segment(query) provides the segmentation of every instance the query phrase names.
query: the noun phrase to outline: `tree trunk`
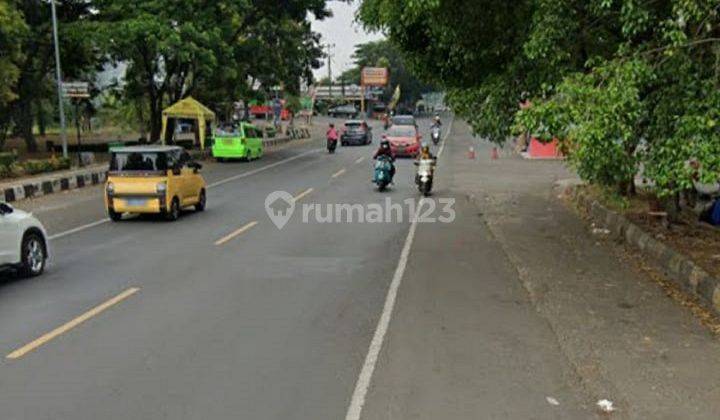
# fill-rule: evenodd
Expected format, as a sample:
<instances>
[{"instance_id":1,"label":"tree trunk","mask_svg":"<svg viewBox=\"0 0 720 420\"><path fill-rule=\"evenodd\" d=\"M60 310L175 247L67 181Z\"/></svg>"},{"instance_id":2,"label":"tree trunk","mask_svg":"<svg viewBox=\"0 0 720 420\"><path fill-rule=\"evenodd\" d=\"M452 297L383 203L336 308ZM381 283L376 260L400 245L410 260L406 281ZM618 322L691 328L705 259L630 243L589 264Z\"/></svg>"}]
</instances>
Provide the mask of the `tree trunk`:
<instances>
[{"instance_id":1,"label":"tree trunk","mask_svg":"<svg viewBox=\"0 0 720 420\"><path fill-rule=\"evenodd\" d=\"M44 137L46 134L46 126L47 120L46 122L47 115L45 109L41 100L36 101L37 122L39 130L39 134Z\"/></svg>"},{"instance_id":2,"label":"tree trunk","mask_svg":"<svg viewBox=\"0 0 720 420\"><path fill-rule=\"evenodd\" d=\"M162 118L161 101L156 98L150 98L150 142L156 142L160 140L160 138L162 127Z\"/></svg>"},{"instance_id":3,"label":"tree trunk","mask_svg":"<svg viewBox=\"0 0 720 420\"><path fill-rule=\"evenodd\" d=\"M30 101L22 97L16 102L16 116L15 121L17 129L16 130L17 134L23 138L25 142L27 151L31 153L37 152L38 148L36 140L33 133L34 116L32 104Z\"/></svg>"}]
</instances>

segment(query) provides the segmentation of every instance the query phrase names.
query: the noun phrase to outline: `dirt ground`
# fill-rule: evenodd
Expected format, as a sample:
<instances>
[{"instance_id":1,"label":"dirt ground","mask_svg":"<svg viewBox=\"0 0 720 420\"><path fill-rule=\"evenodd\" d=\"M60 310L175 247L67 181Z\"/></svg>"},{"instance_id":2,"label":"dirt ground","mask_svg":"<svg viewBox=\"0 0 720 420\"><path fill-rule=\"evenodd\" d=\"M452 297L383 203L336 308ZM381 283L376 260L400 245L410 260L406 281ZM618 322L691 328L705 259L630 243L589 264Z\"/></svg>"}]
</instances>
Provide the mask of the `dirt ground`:
<instances>
[{"instance_id":1,"label":"dirt ground","mask_svg":"<svg viewBox=\"0 0 720 420\"><path fill-rule=\"evenodd\" d=\"M651 197L641 194L621 205L618 200L596 189L590 188L588 190L594 197L607 206L622 213L630 220L651 234L657 239L686 255L715 277L720 277L720 228L698 221L696 216L689 214L683 214L679 222L668 225L661 217L651 214L651 210L655 205Z\"/></svg>"}]
</instances>

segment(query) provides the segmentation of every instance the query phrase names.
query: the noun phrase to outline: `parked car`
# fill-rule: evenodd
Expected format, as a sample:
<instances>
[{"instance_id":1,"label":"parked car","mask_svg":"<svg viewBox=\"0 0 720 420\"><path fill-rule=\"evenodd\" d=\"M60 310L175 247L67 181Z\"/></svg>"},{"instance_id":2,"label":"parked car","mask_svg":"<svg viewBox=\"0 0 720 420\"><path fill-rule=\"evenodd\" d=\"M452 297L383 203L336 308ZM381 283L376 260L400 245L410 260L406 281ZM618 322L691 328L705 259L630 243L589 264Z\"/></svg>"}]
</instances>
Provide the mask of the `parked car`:
<instances>
[{"instance_id":1,"label":"parked car","mask_svg":"<svg viewBox=\"0 0 720 420\"><path fill-rule=\"evenodd\" d=\"M203 166L194 161L185 150L177 146L139 146L112 149L108 178L105 185L105 204L108 215L112 221L119 221L124 213L150 213L161 214L168 220L173 221L178 219L183 208L193 206L196 211L204 211L206 204L206 183L199 171Z\"/></svg>"},{"instance_id":2,"label":"parked car","mask_svg":"<svg viewBox=\"0 0 720 420\"><path fill-rule=\"evenodd\" d=\"M349 120L345 122L340 138L342 146L355 145L366 145L372 143L372 130L365 121L357 120Z\"/></svg>"},{"instance_id":3,"label":"parked car","mask_svg":"<svg viewBox=\"0 0 720 420\"><path fill-rule=\"evenodd\" d=\"M402 156L417 157L420 151L421 141L421 137L416 127L408 125L392 125L384 136L382 137L389 141L391 149L395 155Z\"/></svg>"},{"instance_id":4,"label":"parked car","mask_svg":"<svg viewBox=\"0 0 720 420\"><path fill-rule=\"evenodd\" d=\"M244 159L248 160L255 159L259 159L263 154L263 135L261 130L250 124L242 123L235 127L227 127L216 132L211 150L212 154L219 162L228 159Z\"/></svg>"},{"instance_id":5,"label":"parked car","mask_svg":"<svg viewBox=\"0 0 720 420\"><path fill-rule=\"evenodd\" d=\"M15 208L3 202L0 205L0 269L15 269L24 277L38 276L44 272L49 256L48 236L41 222L31 214Z\"/></svg>"},{"instance_id":6,"label":"parked car","mask_svg":"<svg viewBox=\"0 0 720 420\"><path fill-rule=\"evenodd\" d=\"M398 126L410 126L417 127L417 123L414 116L410 115L397 115L392 117L391 122L393 126L397 125Z\"/></svg>"},{"instance_id":7,"label":"parked car","mask_svg":"<svg viewBox=\"0 0 720 420\"><path fill-rule=\"evenodd\" d=\"M350 118L356 118L359 112L357 108L353 105L342 105L340 106L333 107L328 110L328 115L333 118L343 117Z\"/></svg>"}]
</instances>

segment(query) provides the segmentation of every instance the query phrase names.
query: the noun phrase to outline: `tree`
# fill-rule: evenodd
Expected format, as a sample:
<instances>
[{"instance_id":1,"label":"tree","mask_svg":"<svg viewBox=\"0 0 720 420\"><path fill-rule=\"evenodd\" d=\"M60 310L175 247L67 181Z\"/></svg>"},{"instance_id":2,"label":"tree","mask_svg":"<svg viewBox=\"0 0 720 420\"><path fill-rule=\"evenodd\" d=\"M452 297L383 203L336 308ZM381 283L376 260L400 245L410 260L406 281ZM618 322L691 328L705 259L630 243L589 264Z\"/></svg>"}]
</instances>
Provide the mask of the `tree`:
<instances>
[{"instance_id":1,"label":"tree","mask_svg":"<svg viewBox=\"0 0 720 420\"><path fill-rule=\"evenodd\" d=\"M10 112L8 105L17 98L16 85L20 72L18 64L23 58L22 51L20 47L21 40L26 34L28 30L22 16L12 3L6 0L0 0L0 123L0 150L2 150L10 123Z\"/></svg>"},{"instance_id":2,"label":"tree","mask_svg":"<svg viewBox=\"0 0 720 420\"><path fill-rule=\"evenodd\" d=\"M656 184L660 195L674 195L697 180L712 182L720 177L720 128L716 113L716 92L720 86L720 19L716 2L701 0L520 0L515 2L456 0L419 1L409 0L363 0L359 16L368 28L386 31L392 43L398 46L415 72L447 89L449 101L460 117L467 118L476 133L500 144L515 130L528 130L546 141L556 136L584 179L618 188L622 193L633 193L632 180L640 166ZM517 102L530 97L533 106L521 113Z\"/></svg>"},{"instance_id":3,"label":"tree","mask_svg":"<svg viewBox=\"0 0 720 420\"><path fill-rule=\"evenodd\" d=\"M192 94L219 106L227 105L239 97L247 97L257 81L267 90L281 83L290 91L298 90L300 77L309 78L320 54L317 35L311 32L306 16L310 13L321 19L328 15L324 0L290 0L279 4L258 0L233 1L225 0L210 2L195 0L168 3L160 0L133 1L129 0L97 0L98 15L96 27L102 35L105 47L114 59L128 63L126 93L131 97L145 96L149 105L150 134L152 140L159 140L161 125L161 113L164 106Z\"/></svg>"},{"instance_id":4,"label":"tree","mask_svg":"<svg viewBox=\"0 0 720 420\"><path fill-rule=\"evenodd\" d=\"M37 145L33 132L37 111L42 105L42 101L50 90L49 86L53 83L54 58L50 7L47 2L40 0L13 0L7 4L13 5L22 16L28 29L21 38L20 46L22 53L16 63L18 71L16 98L11 104L12 116L16 134L22 136L29 151L37 151ZM65 79L72 79L84 74L100 61L92 47L91 40L83 29L81 21L91 16L91 3L67 0L58 2L57 8L61 43L61 57Z\"/></svg>"},{"instance_id":5,"label":"tree","mask_svg":"<svg viewBox=\"0 0 720 420\"><path fill-rule=\"evenodd\" d=\"M385 90L384 99L388 100L394 91L397 85L401 85L405 102L413 104L420 99L422 94L431 90L431 86L422 82L416 78L414 74L407 68L405 60L397 47L387 40L379 40L356 45L354 53L352 57L354 61L355 66L344 73L341 77L345 76L347 80L351 80L355 83L360 83L360 72L363 67L385 67L389 69L390 73L390 82Z\"/></svg>"}]
</instances>

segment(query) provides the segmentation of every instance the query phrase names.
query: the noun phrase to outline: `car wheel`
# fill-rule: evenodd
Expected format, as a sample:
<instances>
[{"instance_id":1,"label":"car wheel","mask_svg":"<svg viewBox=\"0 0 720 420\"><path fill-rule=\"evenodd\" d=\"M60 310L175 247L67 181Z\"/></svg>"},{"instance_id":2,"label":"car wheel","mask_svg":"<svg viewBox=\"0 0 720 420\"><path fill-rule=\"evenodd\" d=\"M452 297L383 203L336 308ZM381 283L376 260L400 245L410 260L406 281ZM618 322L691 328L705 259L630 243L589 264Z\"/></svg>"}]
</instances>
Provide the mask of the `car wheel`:
<instances>
[{"instance_id":1,"label":"car wheel","mask_svg":"<svg viewBox=\"0 0 720 420\"><path fill-rule=\"evenodd\" d=\"M198 202L195 206L195 210L198 212L201 212L205 210L206 206L206 192L203 188L200 192L200 196Z\"/></svg>"},{"instance_id":2,"label":"car wheel","mask_svg":"<svg viewBox=\"0 0 720 420\"><path fill-rule=\"evenodd\" d=\"M22 277L33 277L42 274L45 268L47 257L47 250L43 238L39 233L26 233L21 246L22 264L21 262L20 273Z\"/></svg>"},{"instance_id":3,"label":"car wheel","mask_svg":"<svg viewBox=\"0 0 720 420\"><path fill-rule=\"evenodd\" d=\"M113 209L108 209L108 215L111 221L116 222L121 220L122 218L122 213L114 211Z\"/></svg>"},{"instance_id":4,"label":"car wheel","mask_svg":"<svg viewBox=\"0 0 720 420\"><path fill-rule=\"evenodd\" d=\"M170 207L165 213L164 215L166 220L169 221L177 221L180 215L180 208L179 199L176 197L174 197L171 202Z\"/></svg>"}]
</instances>

